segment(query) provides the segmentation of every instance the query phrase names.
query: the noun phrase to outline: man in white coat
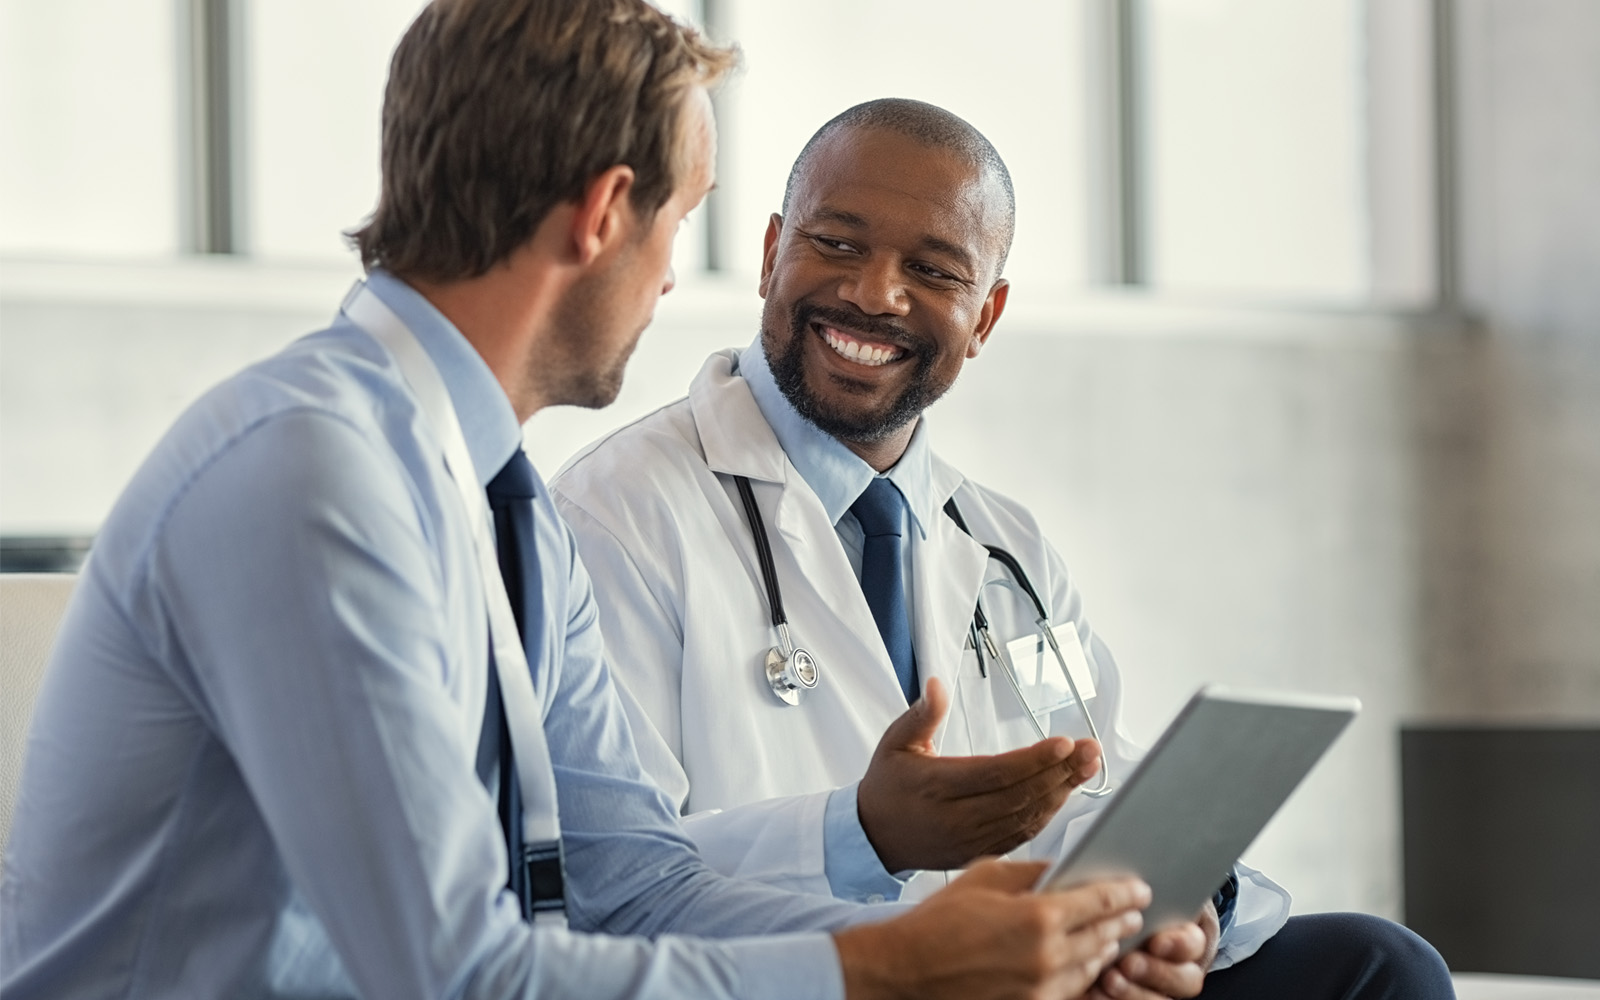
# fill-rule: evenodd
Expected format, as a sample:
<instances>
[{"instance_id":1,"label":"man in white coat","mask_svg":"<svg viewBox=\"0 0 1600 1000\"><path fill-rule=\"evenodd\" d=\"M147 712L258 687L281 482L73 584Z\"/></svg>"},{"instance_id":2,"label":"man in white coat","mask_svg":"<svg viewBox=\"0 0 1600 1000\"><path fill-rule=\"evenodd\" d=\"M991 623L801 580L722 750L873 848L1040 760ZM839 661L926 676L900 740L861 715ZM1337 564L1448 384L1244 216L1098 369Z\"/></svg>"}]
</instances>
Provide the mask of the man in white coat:
<instances>
[{"instance_id":1,"label":"man in white coat","mask_svg":"<svg viewBox=\"0 0 1600 1000\"><path fill-rule=\"evenodd\" d=\"M551 486L594 580L604 632L624 655L613 659L645 766L679 806L707 861L727 873L866 902L905 894L918 896L985 852L1051 857L1079 834L1102 799L1068 793L1104 767L1125 777L1142 753L1120 730L1121 679L1108 649L1090 628L1066 567L1024 507L967 479L932 452L922 414L987 342L1006 306L1008 283L1000 276L1014 227L1014 198L1005 164L983 136L956 116L917 101L880 100L850 109L821 128L801 153L765 239L760 292L765 301L760 338L746 350L713 354L683 399L608 437L573 462ZM1431 948L1399 927L1369 918L1298 918L1287 933L1288 893L1242 865L1192 925L1165 930L1103 975L1096 989L1115 997L1276 995L1292 971L1345 997L1342 984L1363 979L1379 990L1359 996L1448 996L1448 979ZM1038 648L1037 616L1016 574L984 546L1011 552L1049 612L1077 688L1012 687L973 621L978 606L998 646ZM1277 933L1276 955L1206 979L1258 950ZM784 665L791 647L804 647L815 667Z\"/></svg>"}]
</instances>

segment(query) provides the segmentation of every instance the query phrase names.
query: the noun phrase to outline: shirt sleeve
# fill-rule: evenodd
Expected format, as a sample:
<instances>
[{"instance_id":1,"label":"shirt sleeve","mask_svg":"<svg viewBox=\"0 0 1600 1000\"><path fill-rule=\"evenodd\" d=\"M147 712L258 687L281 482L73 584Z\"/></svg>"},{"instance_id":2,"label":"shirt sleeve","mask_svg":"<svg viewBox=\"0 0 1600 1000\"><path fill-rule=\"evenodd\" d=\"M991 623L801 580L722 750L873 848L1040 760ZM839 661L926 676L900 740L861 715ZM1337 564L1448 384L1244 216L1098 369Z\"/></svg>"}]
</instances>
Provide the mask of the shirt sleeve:
<instances>
[{"instance_id":1,"label":"shirt sleeve","mask_svg":"<svg viewBox=\"0 0 1600 1000\"><path fill-rule=\"evenodd\" d=\"M1289 916L1292 900L1288 891L1262 873L1242 863L1237 863L1234 868L1239 880L1230 923L1221 936L1217 956L1212 966L1213 971L1224 969L1251 956L1285 924Z\"/></svg>"},{"instance_id":2,"label":"shirt sleeve","mask_svg":"<svg viewBox=\"0 0 1600 1000\"><path fill-rule=\"evenodd\" d=\"M835 790L829 794L824 818L825 872L832 894L837 898L872 904L898 900L906 882L888 872L868 839L860 822L857 804L858 782Z\"/></svg>"},{"instance_id":3,"label":"shirt sleeve","mask_svg":"<svg viewBox=\"0 0 1600 1000\"><path fill-rule=\"evenodd\" d=\"M151 551L148 592L162 605L170 661L186 664L203 714L248 788L295 894L305 902L360 995L392 998L477 997L835 997L841 990L836 953L827 935L814 931L770 939L708 941L684 937L611 937L526 925L503 886L506 861L492 801L472 768L478 719L453 699L451 682L464 668L443 610L460 600L445 577L426 500L386 443L327 413L309 410L280 415L250 430L214 460L175 503ZM611 880L601 926L630 933L802 931L840 924L852 916L837 903L793 904L781 893L721 884L674 835L621 738L625 731L591 646L549 715L553 749L593 740L587 755L564 755L566 781L581 767L580 804L611 788L630 808L576 808L579 881ZM609 849L595 823L612 820L624 826ZM599 873L589 861L597 852L619 863L616 871ZM643 836L654 849L623 864Z\"/></svg>"}]
</instances>

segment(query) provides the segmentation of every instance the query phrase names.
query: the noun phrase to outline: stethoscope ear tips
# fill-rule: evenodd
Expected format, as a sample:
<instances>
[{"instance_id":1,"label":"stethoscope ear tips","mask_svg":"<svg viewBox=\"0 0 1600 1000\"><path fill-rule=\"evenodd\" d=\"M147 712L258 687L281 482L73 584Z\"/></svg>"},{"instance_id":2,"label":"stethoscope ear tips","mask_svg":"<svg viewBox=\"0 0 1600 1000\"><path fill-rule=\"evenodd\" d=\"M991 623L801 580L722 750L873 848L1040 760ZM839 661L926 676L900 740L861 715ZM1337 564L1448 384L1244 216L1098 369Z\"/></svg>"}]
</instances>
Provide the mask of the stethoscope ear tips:
<instances>
[{"instance_id":1,"label":"stethoscope ear tips","mask_svg":"<svg viewBox=\"0 0 1600 1000\"><path fill-rule=\"evenodd\" d=\"M782 701L791 706L798 706L801 691L814 689L818 685L819 669L814 658L805 649L795 648L786 656L780 647L774 647L766 654L765 675L774 694Z\"/></svg>"}]
</instances>

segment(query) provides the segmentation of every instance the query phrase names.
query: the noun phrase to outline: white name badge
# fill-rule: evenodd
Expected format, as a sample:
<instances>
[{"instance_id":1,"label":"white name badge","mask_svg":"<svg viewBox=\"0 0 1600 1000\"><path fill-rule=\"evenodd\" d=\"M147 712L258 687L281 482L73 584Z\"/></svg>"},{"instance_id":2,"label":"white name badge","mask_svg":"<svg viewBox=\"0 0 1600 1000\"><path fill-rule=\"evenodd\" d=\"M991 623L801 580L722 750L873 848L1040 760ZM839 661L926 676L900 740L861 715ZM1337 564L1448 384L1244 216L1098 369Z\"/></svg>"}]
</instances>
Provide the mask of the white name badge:
<instances>
[{"instance_id":1,"label":"white name badge","mask_svg":"<svg viewBox=\"0 0 1600 1000\"><path fill-rule=\"evenodd\" d=\"M1006 652L1014 670L1026 704L1039 717L1076 702L1072 690L1054 653L1040 632L1035 632L1006 643ZM1073 623L1065 622L1053 627L1072 681L1086 703L1098 694L1083 652L1080 639Z\"/></svg>"}]
</instances>

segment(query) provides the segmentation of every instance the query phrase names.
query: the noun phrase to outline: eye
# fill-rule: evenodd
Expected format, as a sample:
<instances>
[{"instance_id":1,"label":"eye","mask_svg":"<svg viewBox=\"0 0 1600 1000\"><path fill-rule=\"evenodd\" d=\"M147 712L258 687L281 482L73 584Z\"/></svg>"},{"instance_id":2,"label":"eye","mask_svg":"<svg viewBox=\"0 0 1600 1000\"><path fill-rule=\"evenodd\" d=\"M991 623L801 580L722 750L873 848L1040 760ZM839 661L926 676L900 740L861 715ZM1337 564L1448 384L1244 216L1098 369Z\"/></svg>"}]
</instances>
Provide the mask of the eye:
<instances>
[{"instance_id":1,"label":"eye","mask_svg":"<svg viewBox=\"0 0 1600 1000\"><path fill-rule=\"evenodd\" d=\"M846 240L820 234L806 233L805 236L816 246L825 252L832 254L858 254L859 250L854 244Z\"/></svg>"},{"instance_id":2,"label":"eye","mask_svg":"<svg viewBox=\"0 0 1600 1000\"><path fill-rule=\"evenodd\" d=\"M924 262L913 262L907 265L913 271L928 280L941 283L965 284L964 279Z\"/></svg>"}]
</instances>

